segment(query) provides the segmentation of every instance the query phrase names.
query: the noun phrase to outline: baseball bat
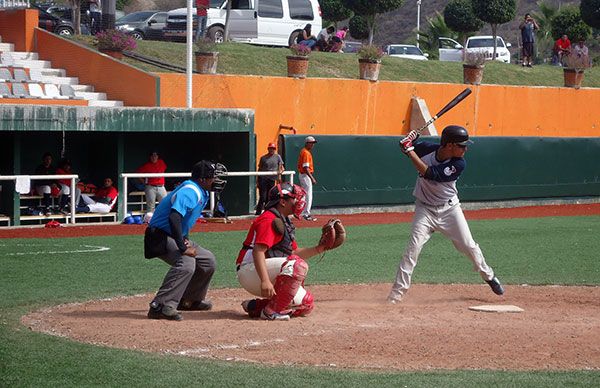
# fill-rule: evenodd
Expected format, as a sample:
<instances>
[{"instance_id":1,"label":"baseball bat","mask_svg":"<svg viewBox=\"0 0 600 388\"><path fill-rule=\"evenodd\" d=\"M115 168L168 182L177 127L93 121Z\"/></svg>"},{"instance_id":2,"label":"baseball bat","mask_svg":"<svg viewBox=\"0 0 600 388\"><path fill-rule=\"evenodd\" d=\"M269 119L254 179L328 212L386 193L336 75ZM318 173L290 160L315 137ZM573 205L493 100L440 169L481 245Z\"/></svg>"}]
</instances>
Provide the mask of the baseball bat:
<instances>
[{"instance_id":1,"label":"baseball bat","mask_svg":"<svg viewBox=\"0 0 600 388\"><path fill-rule=\"evenodd\" d=\"M419 134L440 117L447 112L453 108L473 92L470 88L466 88L459 94L455 97L447 104L434 116L429 120L420 128L415 131Z\"/></svg>"}]
</instances>

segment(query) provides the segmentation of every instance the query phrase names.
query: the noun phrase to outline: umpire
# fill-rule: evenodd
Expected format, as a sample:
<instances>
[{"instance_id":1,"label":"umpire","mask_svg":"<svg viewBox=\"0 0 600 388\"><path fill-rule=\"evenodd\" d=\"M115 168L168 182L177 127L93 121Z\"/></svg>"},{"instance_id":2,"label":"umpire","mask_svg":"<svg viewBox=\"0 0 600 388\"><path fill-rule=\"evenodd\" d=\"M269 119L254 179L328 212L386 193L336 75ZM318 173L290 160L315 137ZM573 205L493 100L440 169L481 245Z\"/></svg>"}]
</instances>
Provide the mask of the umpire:
<instances>
[{"instance_id":1,"label":"umpire","mask_svg":"<svg viewBox=\"0 0 600 388\"><path fill-rule=\"evenodd\" d=\"M211 301L205 300L211 278L216 270L216 261L213 253L190 240L188 236L190 231L208 202L210 191L221 192L227 182L219 177L226 174L227 170L222 164L202 160L194 165L191 173L192 177L182 183L159 203L145 232L144 245L144 254L146 258L158 257L171 266L150 306L148 319L163 319L179 321L183 319L178 310L191 311L203 311L212 309Z\"/></svg>"}]
</instances>

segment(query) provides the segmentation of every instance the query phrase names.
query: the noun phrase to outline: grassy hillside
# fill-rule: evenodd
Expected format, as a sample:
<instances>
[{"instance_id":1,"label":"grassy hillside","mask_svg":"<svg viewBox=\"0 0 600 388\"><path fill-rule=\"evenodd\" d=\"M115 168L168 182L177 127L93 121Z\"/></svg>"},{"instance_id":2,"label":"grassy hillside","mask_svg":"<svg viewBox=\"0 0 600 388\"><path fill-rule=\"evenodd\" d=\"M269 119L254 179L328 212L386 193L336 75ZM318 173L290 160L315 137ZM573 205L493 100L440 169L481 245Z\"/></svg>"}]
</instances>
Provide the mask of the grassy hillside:
<instances>
[{"instance_id":1,"label":"grassy hillside","mask_svg":"<svg viewBox=\"0 0 600 388\"><path fill-rule=\"evenodd\" d=\"M289 49L257 46L237 43L219 44L220 55L218 73L249 75L287 76L286 57L289 53ZM461 63L430 61L418 61L387 57L383 59L380 80L463 83ZM562 68L545 65L530 68L524 68L515 64L488 63L485 69L483 84L494 84L541 86L563 86ZM352 54L326 53L316 52L311 55L309 69L309 77L341 78L358 79L358 64L356 55ZM186 45L182 43L176 43L152 41L143 41L138 44L137 53L179 66L185 66ZM588 87L600 87L600 72L596 67L586 71L583 86ZM167 72L169 71L128 58L125 62L150 72ZM89 43L90 37L79 37L80 42Z\"/></svg>"}]
</instances>

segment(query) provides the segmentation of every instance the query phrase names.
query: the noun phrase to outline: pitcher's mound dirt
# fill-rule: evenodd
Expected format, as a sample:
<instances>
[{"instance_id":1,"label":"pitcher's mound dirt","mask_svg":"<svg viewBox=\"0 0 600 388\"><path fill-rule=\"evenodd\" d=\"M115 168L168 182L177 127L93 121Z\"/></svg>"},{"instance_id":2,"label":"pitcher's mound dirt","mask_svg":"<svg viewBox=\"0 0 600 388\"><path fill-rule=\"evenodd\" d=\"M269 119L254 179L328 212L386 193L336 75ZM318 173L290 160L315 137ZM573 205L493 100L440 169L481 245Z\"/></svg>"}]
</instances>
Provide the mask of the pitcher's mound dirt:
<instances>
[{"instance_id":1,"label":"pitcher's mound dirt","mask_svg":"<svg viewBox=\"0 0 600 388\"><path fill-rule=\"evenodd\" d=\"M553 369L600 369L600 287L524 286L507 286L507 296L497 298L486 285L414 285L403 302L395 306L384 303L390 284L371 284L367 285L331 285L307 286L316 297L316 307L312 315L287 322L270 322L248 319L243 312L239 303L249 295L241 289L220 289L209 292L216 308L208 312L184 312L184 320L180 322L148 320L146 314L152 295L118 298L52 307L23 316L23 323L34 330L72 338L78 341L113 347L257 363L387 370L464 369L548 370ZM524 312L517 314L474 312L467 307L482 304L513 304L524 308Z\"/></svg>"}]
</instances>

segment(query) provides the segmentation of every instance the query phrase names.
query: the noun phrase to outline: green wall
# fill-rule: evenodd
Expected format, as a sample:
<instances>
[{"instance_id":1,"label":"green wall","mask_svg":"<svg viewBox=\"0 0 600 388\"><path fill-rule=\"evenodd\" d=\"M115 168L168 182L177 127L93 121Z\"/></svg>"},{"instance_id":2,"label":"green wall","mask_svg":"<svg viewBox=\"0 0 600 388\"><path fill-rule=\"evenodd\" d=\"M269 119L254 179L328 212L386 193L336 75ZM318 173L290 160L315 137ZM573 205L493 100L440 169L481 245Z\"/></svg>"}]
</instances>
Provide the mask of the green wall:
<instances>
[{"instance_id":1,"label":"green wall","mask_svg":"<svg viewBox=\"0 0 600 388\"><path fill-rule=\"evenodd\" d=\"M466 154L467 168L457 183L461 201L483 201L533 198L600 196L600 138L489 137L478 137ZM340 206L408 204L413 202L412 192L417 174L412 164L400 150L397 143L402 137L371 136L318 136L313 151L317 184L314 188L314 207ZM298 154L304 143L305 135L282 135L279 140L287 168L296 168ZM427 138L422 139L437 142L439 138Z\"/></svg>"}]
</instances>

